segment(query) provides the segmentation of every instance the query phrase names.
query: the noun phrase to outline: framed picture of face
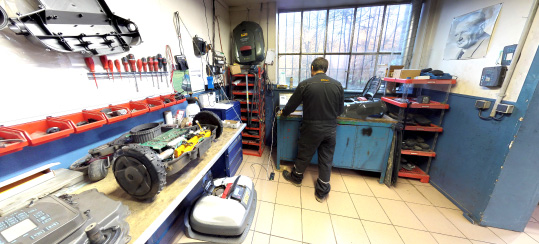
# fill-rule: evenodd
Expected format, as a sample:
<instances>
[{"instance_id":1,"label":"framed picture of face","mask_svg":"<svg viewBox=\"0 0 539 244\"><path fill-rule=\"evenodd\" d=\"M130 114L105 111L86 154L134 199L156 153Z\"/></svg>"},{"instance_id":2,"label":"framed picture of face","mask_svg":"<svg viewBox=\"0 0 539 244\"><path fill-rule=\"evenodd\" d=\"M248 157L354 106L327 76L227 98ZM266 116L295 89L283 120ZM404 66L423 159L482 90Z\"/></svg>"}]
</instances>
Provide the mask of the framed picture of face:
<instances>
[{"instance_id":1,"label":"framed picture of face","mask_svg":"<svg viewBox=\"0 0 539 244\"><path fill-rule=\"evenodd\" d=\"M461 60L482 58L486 55L493 29L500 11L502 4L500 3L459 16L453 19L444 53L444 60Z\"/></svg>"}]
</instances>

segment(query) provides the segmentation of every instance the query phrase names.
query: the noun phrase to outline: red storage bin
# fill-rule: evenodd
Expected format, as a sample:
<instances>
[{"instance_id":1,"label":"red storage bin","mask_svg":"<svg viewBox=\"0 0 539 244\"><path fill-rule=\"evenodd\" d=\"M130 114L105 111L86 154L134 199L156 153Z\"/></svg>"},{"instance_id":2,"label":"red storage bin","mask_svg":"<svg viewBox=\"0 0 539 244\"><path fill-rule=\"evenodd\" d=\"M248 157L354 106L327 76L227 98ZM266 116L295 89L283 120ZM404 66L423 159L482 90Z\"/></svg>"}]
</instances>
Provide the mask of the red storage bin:
<instances>
[{"instance_id":1,"label":"red storage bin","mask_svg":"<svg viewBox=\"0 0 539 244\"><path fill-rule=\"evenodd\" d=\"M173 94L171 95L166 95L160 96L160 97L164 104L164 107L169 107L174 105L178 103L177 102ZM167 99L171 101L167 102Z\"/></svg>"},{"instance_id":2,"label":"red storage bin","mask_svg":"<svg viewBox=\"0 0 539 244\"><path fill-rule=\"evenodd\" d=\"M117 105L117 106L122 107L128 108L131 114L131 117L135 117L149 112L150 111L148 105L145 103L130 101L131 102L127 103Z\"/></svg>"},{"instance_id":3,"label":"red storage bin","mask_svg":"<svg viewBox=\"0 0 539 244\"><path fill-rule=\"evenodd\" d=\"M0 147L0 156L4 156L4 155L22 150L23 148L29 144L23 133L21 132L8 129L5 127L0 127L0 137L4 138L5 139L19 139L23 141L19 142L16 142L12 143L4 144L4 146Z\"/></svg>"},{"instance_id":4,"label":"red storage bin","mask_svg":"<svg viewBox=\"0 0 539 244\"><path fill-rule=\"evenodd\" d=\"M100 113L93 112L89 111L83 111L81 112L67 115L56 117L51 117L47 120L65 120L69 121L72 125L75 133L80 133L97 128L101 127L108 122L105 117ZM94 122L78 126L77 124L84 121L88 121L90 119L96 120Z\"/></svg>"},{"instance_id":5,"label":"red storage bin","mask_svg":"<svg viewBox=\"0 0 539 244\"><path fill-rule=\"evenodd\" d=\"M131 117L131 113L129 109L125 107L117 106L112 106L111 104L111 106L93 110L90 111L92 112L96 112L101 114L106 118L107 122L107 124L110 124L125 120L126 119ZM106 113L100 112L104 109L110 109L113 111L112 112L124 109L128 112L126 114L113 117L109 117L110 115L108 117Z\"/></svg>"},{"instance_id":6,"label":"red storage bin","mask_svg":"<svg viewBox=\"0 0 539 244\"><path fill-rule=\"evenodd\" d=\"M164 104L160 97L157 97L153 98L147 98L145 101L147 102L151 112L164 108Z\"/></svg>"},{"instance_id":7,"label":"red storage bin","mask_svg":"<svg viewBox=\"0 0 539 244\"><path fill-rule=\"evenodd\" d=\"M45 143L63 138L68 136L74 132L74 128L70 122L66 120L54 120L44 119L46 120L41 120L18 125L10 126L5 128L10 128L16 131L22 132L26 138L30 146L35 146L40 145ZM47 129L52 127L59 127L60 131L50 134L46 134Z\"/></svg>"}]
</instances>

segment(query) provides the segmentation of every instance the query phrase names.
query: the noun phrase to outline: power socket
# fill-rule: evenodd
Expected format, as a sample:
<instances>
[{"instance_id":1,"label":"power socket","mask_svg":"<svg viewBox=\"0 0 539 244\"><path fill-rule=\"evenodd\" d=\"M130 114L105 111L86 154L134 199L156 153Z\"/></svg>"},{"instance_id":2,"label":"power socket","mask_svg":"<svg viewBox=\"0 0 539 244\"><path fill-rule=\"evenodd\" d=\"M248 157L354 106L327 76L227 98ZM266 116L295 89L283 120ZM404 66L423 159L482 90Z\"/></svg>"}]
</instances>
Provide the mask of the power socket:
<instances>
[{"instance_id":1,"label":"power socket","mask_svg":"<svg viewBox=\"0 0 539 244\"><path fill-rule=\"evenodd\" d=\"M491 102L486 100L476 100L475 107L481 110L485 110L490 108L491 104Z\"/></svg>"},{"instance_id":2,"label":"power socket","mask_svg":"<svg viewBox=\"0 0 539 244\"><path fill-rule=\"evenodd\" d=\"M515 105L502 104L498 104L497 109L496 107L496 112L502 113L505 114L511 114L513 112L514 106Z\"/></svg>"}]
</instances>

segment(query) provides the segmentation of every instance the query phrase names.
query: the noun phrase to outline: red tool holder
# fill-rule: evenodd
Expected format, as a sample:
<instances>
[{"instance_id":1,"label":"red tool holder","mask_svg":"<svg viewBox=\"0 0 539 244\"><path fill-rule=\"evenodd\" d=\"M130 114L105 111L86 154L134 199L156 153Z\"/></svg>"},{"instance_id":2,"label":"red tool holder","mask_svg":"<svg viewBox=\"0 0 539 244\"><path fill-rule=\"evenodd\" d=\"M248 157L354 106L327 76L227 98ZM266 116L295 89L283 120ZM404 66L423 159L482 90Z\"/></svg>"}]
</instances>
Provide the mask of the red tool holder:
<instances>
[{"instance_id":1,"label":"red tool holder","mask_svg":"<svg viewBox=\"0 0 539 244\"><path fill-rule=\"evenodd\" d=\"M135 117L144 114L148 113L150 110L147 104L146 103L131 101L128 103L127 103L116 105L118 106L127 108L131 114L130 118L131 117ZM108 107L112 107L114 106L110 106Z\"/></svg>"},{"instance_id":2,"label":"red tool holder","mask_svg":"<svg viewBox=\"0 0 539 244\"><path fill-rule=\"evenodd\" d=\"M5 129L9 129L23 133L27 140L30 146L35 146L39 145L66 137L75 132L72 125L69 121L65 120L55 120L45 119L41 120L13 126L5 127ZM61 130L57 133L46 134L47 129L52 127L57 127Z\"/></svg>"},{"instance_id":3,"label":"red tool holder","mask_svg":"<svg viewBox=\"0 0 539 244\"><path fill-rule=\"evenodd\" d=\"M431 177L418 167L416 167L411 170L410 171L403 168L398 172L398 176L401 177L409 178L418 179L423 183L428 183Z\"/></svg>"},{"instance_id":4,"label":"red tool holder","mask_svg":"<svg viewBox=\"0 0 539 244\"><path fill-rule=\"evenodd\" d=\"M82 111L82 112L66 115L58 117L49 117L48 120L68 121L72 125L74 129L74 133L80 133L97 128L101 127L108 122L102 114L88 111ZM83 121L87 121L90 119L97 120L94 122L79 126L76 124Z\"/></svg>"},{"instance_id":5,"label":"red tool holder","mask_svg":"<svg viewBox=\"0 0 539 244\"><path fill-rule=\"evenodd\" d=\"M163 102L165 108L168 107L170 107L176 104L177 104L177 102L174 96L175 95L163 95L165 96L160 96L160 98ZM166 102L166 99L169 99L170 101L171 102Z\"/></svg>"},{"instance_id":6,"label":"red tool holder","mask_svg":"<svg viewBox=\"0 0 539 244\"><path fill-rule=\"evenodd\" d=\"M148 105L150 109L151 112L164 108L164 102L163 102L160 97L155 97L153 98L147 98L146 101L149 105Z\"/></svg>"},{"instance_id":7,"label":"red tool holder","mask_svg":"<svg viewBox=\"0 0 539 244\"><path fill-rule=\"evenodd\" d=\"M22 140L22 142L10 143L0 148L0 156L19 151L21 151L24 147L29 145L29 144L26 138L22 132L10 130L5 127L0 127L0 137L4 138L5 139L18 139Z\"/></svg>"},{"instance_id":8,"label":"red tool holder","mask_svg":"<svg viewBox=\"0 0 539 244\"><path fill-rule=\"evenodd\" d=\"M117 106L111 106L102 108L99 109L91 110L92 112L96 112L101 114L106 118L107 122L107 124L110 124L125 120L126 119L131 117L131 113L129 109L125 107ZM114 111L120 110L124 109L128 111L127 112L125 115L121 115L113 117L109 117L104 113L100 111L108 108Z\"/></svg>"}]
</instances>

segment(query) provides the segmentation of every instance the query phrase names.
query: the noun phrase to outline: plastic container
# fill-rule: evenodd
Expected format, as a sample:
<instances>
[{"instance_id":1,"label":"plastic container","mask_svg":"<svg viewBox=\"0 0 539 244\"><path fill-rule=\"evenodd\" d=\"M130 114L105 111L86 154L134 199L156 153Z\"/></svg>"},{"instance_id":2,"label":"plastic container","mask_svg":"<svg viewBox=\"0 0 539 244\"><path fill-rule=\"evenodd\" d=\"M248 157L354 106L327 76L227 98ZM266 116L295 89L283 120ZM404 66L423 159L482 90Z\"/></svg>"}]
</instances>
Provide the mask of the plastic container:
<instances>
[{"instance_id":1,"label":"plastic container","mask_svg":"<svg viewBox=\"0 0 539 244\"><path fill-rule=\"evenodd\" d=\"M74 129L74 133L80 133L97 128L101 127L108 122L102 114L88 111L83 111L81 112L67 115L56 117L50 117L46 119L51 120L65 120L69 121L72 125ZM89 122L87 121L91 119L96 121L95 122L89 123L82 125L76 125L79 123L84 121Z\"/></svg>"},{"instance_id":2,"label":"plastic container","mask_svg":"<svg viewBox=\"0 0 539 244\"><path fill-rule=\"evenodd\" d=\"M130 108L119 106L112 106L111 104L111 106L93 110L90 111L92 112L96 112L101 114L106 118L107 122L107 124L110 124L125 120L126 119L131 117L131 113L129 109ZM120 110L122 110L122 109L127 111L127 113L123 115L120 115L112 117L102 112L100 112L104 109L110 109L112 113L113 112Z\"/></svg>"},{"instance_id":3,"label":"plastic container","mask_svg":"<svg viewBox=\"0 0 539 244\"><path fill-rule=\"evenodd\" d=\"M65 120L55 120L45 119L43 120L36 121L23 124L6 127L6 130L10 128L16 131L22 132L26 138L30 146L36 146L66 137L75 132L72 125L69 121ZM47 134L46 131L53 127L59 127L60 131L53 133Z\"/></svg>"},{"instance_id":4,"label":"plastic container","mask_svg":"<svg viewBox=\"0 0 539 244\"><path fill-rule=\"evenodd\" d=\"M19 139L23 141L19 142L11 143L4 145L4 147L0 147L0 156L1 156L22 150L24 147L29 145L29 144L26 138L22 132L10 130L5 127L0 127L0 137L4 138L5 139Z\"/></svg>"},{"instance_id":5,"label":"plastic container","mask_svg":"<svg viewBox=\"0 0 539 244\"><path fill-rule=\"evenodd\" d=\"M170 95L166 95L160 96L160 97L164 104L164 107L170 107L176 104L177 104L177 102L174 95L172 94ZM168 101L170 102L167 102Z\"/></svg>"},{"instance_id":6,"label":"plastic container","mask_svg":"<svg viewBox=\"0 0 539 244\"><path fill-rule=\"evenodd\" d=\"M131 102L127 103L117 105L117 106L122 107L128 108L131 114L131 117L135 117L149 112L150 110L147 104L142 102L129 101Z\"/></svg>"},{"instance_id":7,"label":"plastic container","mask_svg":"<svg viewBox=\"0 0 539 244\"><path fill-rule=\"evenodd\" d=\"M146 99L146 103L147 103L150 109L150 113L151 112L164 108L164 104L160 97L155 97L153 98L148 98Z\"/></svg>"}]
</instances>

